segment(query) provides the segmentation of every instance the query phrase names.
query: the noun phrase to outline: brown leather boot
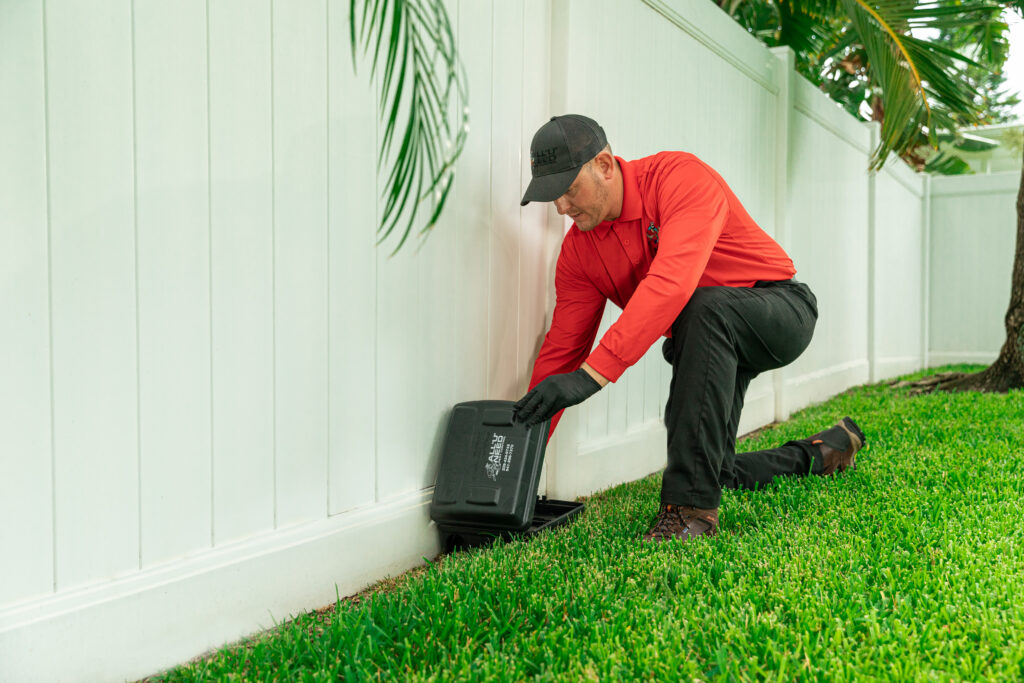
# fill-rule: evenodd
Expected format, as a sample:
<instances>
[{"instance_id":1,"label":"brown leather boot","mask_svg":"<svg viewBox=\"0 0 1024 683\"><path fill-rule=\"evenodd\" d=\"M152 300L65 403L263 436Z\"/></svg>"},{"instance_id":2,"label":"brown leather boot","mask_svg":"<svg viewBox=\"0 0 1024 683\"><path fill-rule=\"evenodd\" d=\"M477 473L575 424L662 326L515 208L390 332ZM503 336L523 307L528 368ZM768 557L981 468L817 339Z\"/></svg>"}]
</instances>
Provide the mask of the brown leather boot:
<instances>
[{"instance_id":1,"label":"brown leather boot","mask_svg":"<svg viewBox=\"0 0 1024 683\"><path fill-rule=\"evenodd\" d=\"M822 455L822 471L815 473L821 476L828 476L834 473L856 468L854 459L857 452L863 447L866 442L864 434L850 417L844 417L841 421L829 429L814 435L810 439L813 444L818 446Z\"/></svg>"},{"instance_id":2,"label":"brown leather boot","mask_svg":"<svg viewBox=\"0 0 1024 683\"><path fill-rule=\"evenodd\" d=\"M675 538L684 541L701 536L712 536L717 533L718 523L718 509L702 509L689 506L680 506L672 504L662 504L659 511L657 520L650 530L642 537L644 541L663 541Z\"/></svg>"}]
</instances>

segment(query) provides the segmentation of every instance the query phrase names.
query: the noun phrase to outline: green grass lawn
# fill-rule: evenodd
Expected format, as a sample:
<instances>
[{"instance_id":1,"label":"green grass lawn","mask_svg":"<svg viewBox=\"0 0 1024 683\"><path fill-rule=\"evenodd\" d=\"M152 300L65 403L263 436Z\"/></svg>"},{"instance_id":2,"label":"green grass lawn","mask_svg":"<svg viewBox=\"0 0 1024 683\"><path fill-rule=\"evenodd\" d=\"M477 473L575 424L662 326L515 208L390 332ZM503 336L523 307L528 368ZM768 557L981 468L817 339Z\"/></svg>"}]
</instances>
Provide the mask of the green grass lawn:
<instances>
[{"instance_id":1,"label":"green grass lawn","mask_svg":"<svg viewBox=\"0 0 1024 683\"><path fill-rule=\"evenodd\" d=\"M725 492L719 536L688 543L644 544L639 540L656 513L661 475L618 486L588 498L585 513L573 525L535 538L447 556L335 608L302 616L271 633L166 674L166 680L527 680L925 680L1024 680L1024 435L1024 390L1005 395L946 394L909 397L905 391L877 385L853 389L741 443L742 451L766 448L825 429L844 415L853 415L868 437L856 470L830 478L787 478L760 492Z\"/></svg>"}]
</instances>

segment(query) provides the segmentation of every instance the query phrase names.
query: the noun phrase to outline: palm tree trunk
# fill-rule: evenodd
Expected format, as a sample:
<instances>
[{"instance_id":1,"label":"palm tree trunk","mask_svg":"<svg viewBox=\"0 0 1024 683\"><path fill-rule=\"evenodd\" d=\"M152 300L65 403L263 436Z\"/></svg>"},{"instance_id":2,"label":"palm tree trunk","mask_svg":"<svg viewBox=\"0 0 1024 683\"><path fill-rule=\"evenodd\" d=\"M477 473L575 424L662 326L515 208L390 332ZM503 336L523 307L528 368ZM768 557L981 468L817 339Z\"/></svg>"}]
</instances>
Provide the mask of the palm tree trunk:
<instances>
[{"instance_id":1,"label":"palm tree trunk","mask_svg":"<svg viewBox=\"0 0 1024 683\"><path fill-rule=\"evenodd\" d=\"M971 390L991 392L1005 392L1011 389L1024 387L1024 173L1022 173L1021 183L1017 198L1017 229L1015 254L1011 280L1011 293L1009 306L1005 317L1006 339L998 358L991 366L978 373L963 375L938 384L938 389L946 391L960 391Z\"/></svg>"}]
</instances>

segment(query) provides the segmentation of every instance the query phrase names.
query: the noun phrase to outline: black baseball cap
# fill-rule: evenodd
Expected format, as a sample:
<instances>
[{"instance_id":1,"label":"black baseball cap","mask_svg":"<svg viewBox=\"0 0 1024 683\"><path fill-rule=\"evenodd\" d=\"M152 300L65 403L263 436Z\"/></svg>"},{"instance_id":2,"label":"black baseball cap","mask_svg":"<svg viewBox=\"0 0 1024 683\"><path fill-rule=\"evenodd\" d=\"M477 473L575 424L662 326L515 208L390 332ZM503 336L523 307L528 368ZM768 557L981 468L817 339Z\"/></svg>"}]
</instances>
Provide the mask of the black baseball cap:
<instances>
[{"instance_id":1,"label":"black baseball cap","mask_svg":"<svg viewBox=\"0 0 1024 683\"><path fill-rule=\"evenodd\" d=\"M521 201L523 206L532 201L550 202L555 200L567 191L583 166L597 155L607 144L605 132L595 121L582 115L569 114L553 117L540 128L533 137L530 150L532 179Z\"/></svg>"}]
</instances>

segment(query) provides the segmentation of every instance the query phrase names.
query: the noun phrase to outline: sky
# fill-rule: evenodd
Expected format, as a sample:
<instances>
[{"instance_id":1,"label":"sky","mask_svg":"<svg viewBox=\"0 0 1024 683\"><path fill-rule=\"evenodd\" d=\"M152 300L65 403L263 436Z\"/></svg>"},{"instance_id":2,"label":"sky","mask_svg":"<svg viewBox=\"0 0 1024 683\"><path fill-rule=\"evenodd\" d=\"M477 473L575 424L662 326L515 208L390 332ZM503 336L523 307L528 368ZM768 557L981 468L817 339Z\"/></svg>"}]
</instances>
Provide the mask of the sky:
<instances>
[{"instance_id":1,"label":"sky","mask_svg":"<svg viewBox=\"0 0 1024 683\"><path fill-rule=\"evenodd\" d=\"M1010 27L1010 49L1009 56L1004 66L1004 71L1008 88L1022 93L1021 99L1024 100L1024 22L1017 13L1008 11L1005 16ZM1017 105L1015 112L1018 120L1024 121L1024 102Z\"/></svg>"}]
</instances>

